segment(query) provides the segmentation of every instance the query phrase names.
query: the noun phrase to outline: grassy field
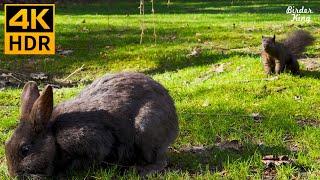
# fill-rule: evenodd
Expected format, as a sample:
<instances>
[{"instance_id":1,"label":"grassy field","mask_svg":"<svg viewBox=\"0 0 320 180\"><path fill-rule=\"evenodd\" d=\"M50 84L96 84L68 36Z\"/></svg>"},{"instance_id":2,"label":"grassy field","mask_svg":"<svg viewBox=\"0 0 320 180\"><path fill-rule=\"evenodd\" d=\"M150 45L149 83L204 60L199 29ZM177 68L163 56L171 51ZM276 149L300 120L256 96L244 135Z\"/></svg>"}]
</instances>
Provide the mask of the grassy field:
<instances>
[{"instance_id":1,"label":"grassy field","mask_svg":"<svg viewBox=\"0 0 320 180\"><path fill-rule=\"evenodd\" d=\"M302 78L285 73L277 77L266 77L263 71L259 54L262 35L276 35L281 39L289 32L299 29L309 30L317 39L316 43L307 50L306 54L309 59L319 60L320 40L319 1L291 1L290 5L285 1L232 1L173 1L169 7L163 1L155 3L155 15L151 14L150 2L146 7L146 16L139 15L138 3L93 3L88 5L78 4L57 4L56 27L56 43L59 50L72 50L72 54L49 56L7 56L0 53L0 68L22 73L45 72L53 79L62 79L84 64L84 70L67 79L78 83L73 88L54 89L55 104L74 96L89 82L107 73L122 71L136 71L146 73L161 83L169 90L175 101L179 117L180 127L180 135L168 154L170 162L166 171L150 177L160 179L260 179L269 175L282 179L318 179L320 175L320 71L307 71L303 65ZM0 179L8 179L3 144L10 136L18 121L21 88L10 88L0 91ZM132 170L121 174L115 166L109 169L93 169L88 172L72 172L69 179L82 179L86 178L107 179L113 178L134 179L139 178ZM292 15L286 14L287 5L303 6L313 9L310 23L291 21ZM286 155L294 161L287 165L278 166L274 169L266 168L261 160L266 155ZM0 10L0 51L3 52L3 25L4 13ZM141 23L145 27L142 45L140 43ZM155 28L156 42L153 35Z\"/></svg>"}]
</instances>

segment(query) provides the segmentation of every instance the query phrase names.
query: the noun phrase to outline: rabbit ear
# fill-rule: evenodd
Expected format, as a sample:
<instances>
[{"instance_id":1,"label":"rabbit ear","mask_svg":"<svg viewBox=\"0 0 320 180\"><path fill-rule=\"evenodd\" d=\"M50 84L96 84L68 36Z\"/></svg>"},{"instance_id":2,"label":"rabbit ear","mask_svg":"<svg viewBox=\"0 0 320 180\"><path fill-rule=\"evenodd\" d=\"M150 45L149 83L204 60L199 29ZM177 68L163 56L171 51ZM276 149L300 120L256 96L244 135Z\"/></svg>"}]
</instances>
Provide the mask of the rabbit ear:
<instances>
[{"instance_id":1,"label":"rabbit ear","mask_svg":"<svg viewBox=\"0 0 320 180\"><path fill-rule=\"evenodd\" d=\"M32 108L30 116L30 119L36 131L43 130L46 126L50 119L52 113L53 107L53 92L52 87L48 85L48 87L47 85L38 99L37 99Z\"/></svg>"},{"instance_id":2,"label":"rabbit ear","mask_svg":"<svg viewBox=\"0 0 320 180\"><path fill-rule=\"evenodd\" d=\"M21 97L21 120L27 120L31 111L32 107L34 103L37 99L39 96L39 91L36 82L31 81L31 82L26 83L23 89L23 91Z\"/></svg>"}]
</instances>

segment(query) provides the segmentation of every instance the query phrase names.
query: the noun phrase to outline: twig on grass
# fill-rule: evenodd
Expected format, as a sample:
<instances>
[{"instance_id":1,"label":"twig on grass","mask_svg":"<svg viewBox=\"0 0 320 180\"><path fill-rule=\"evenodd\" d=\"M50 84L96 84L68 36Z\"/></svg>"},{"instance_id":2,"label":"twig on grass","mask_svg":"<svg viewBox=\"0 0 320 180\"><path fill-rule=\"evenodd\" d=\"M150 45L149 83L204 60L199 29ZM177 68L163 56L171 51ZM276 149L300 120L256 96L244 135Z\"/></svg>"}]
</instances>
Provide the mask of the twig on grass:
<instances>
[{"instance_id":1,"label":"twig on grass","mask_svg":"<svg viewBox=\"0 0 320 180\"><path fill-rule=\"evenodd\" d=\"M9 74L5 76L10 77L11 77L16 80L20 82L24 82L23 81L13 75L13 73L9 73Z\"/></svg>"},{"instance_id":2,"label":"twig on grass","mask_svg":"<svg viewBox=\"0 0 320 180\"><path fill-rule=\"evenodd\" d=\"M152 5L152 9L153 21L153 31L154 41L156 45L157 36L156 32L155 17L154 2L154 0L151 0Z\"/></svg>"},{"instance_id":3,"label":"twig on grass","mask_svg":"<svg viewBox=\"0 0 320 180\"><path fill-rule=\"evenodd\" d=\"M144 26L144 17L145 19L144 14L145 14L144 11L144 0L140 0L140 5L139 7L140 11L140 15L141 15L143 16L141 21L140 22L141 33L140 36L140 44L142 44L143 40L145 24Z\"/></svg>"},{"instance_id":4,"label":"twig on grass","mask_svg":"<svg viewBox=\"0 0 320 180\"><path fill-rule=\"evenodd\" d=\"M273 76L275 77L265 78L260 78L254 79L242 80L228 81L226 82L237 82L244 83L258 81L272 81L277 80L280 78L277 76Z\"/></svg>"},{"instance_id":5,"label":"twig on grass","mask_svg":"<svg viewBox=\"0 0 320 180\"><path fill-rule=\"evenodd\" d=\"M77 69L66 77L66 78L61 81L64 82L72 76L80 71L82 71L84 66L84 64L79 68Z\"/></svg>"},{"instance_id":6,"label":"twig on grass","mask_svg":"<svg viewBox=\"0 0 320 180\"><path fill-rule=\"evenodd\" d=\"M169 7L171 3L171 1L169 0L167 2L167 7Z\"/></svg>"},{"instance_id":7,"label":"twig on grass","mask_svg":"<svg viewBox=\"0 0 320 180\"><path fill-rule=\"evenodd\" d=\"M265 78L250 79L244 80L238 80L224 81L224 83L246 83L258 81L274 81L279 79L279 77L277 76L273 76L275 77ZM192 84L196 84L200 82L203 82L208 80L216 74L213 73L211 74L209 74L203 78L199 81L197 78Z\"/></svg>"},{"instance_id":8,"label":"twig on grass","mask_svg":"<svg viewBox=\"0 0 320 180\"><path fill-rule=\"evenodd\" d=\"M141 31L140 38L140 44L142 44L144 33L144 27L145 29L144 24L144 13L145 15L144 10L145 10L144 7L144 0L140 0L140 4L139 8L140 10L140 15L143 15L143 17L141 21L140 22Z\"/></svg>"},{"instance_id":9,"label":"twig on grass","mask_svg":"<svg viewBox=\"0 0 320 180\"><path fill-rule=\"evenodd\" d=\"M141 25L140 23L141 26L141 30L140 39L140 43L141 45L143 41L144 31L144 27L145 29L144 24L144 20L141 20Z\"/></svg>"},{"instance_id":10,"label":"twig on grass","mask_svg":"<svg viewBox=\"0 0 320 180\"><path fill-rule=\"evenodd\" d=\"M183 111L178 113L182 114L191 115L208 115L219 116L223 116L238 117L246 117L255 118L254 113L250 115L244 115L228 114L224 113L224 114L222 113L218 114L220 113L215 114L200 112L195 112L195 113ZM265 116L261 116L260 114L260 118L262 118Z\"/></svg>"},{"instance_id":11,"label":"twig on grass","mask_svg":"<svg viewBox=\"0 0 320 180\"><path fill-rule=\"evenodd\" d=\"M140 0L140 4L139 7L140 11L140 15L144 15L144 0Z\"/></svg>"}]
</instances>

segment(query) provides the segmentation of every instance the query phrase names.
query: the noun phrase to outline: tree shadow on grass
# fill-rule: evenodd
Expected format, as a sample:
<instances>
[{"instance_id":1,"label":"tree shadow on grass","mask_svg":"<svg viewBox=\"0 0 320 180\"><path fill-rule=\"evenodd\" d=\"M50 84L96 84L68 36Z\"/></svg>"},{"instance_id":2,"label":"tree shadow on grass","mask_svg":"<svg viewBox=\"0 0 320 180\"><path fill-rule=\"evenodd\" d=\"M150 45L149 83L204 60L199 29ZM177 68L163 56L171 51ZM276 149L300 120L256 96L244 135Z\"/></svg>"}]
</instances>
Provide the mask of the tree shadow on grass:
<instances>
[{"instance_id":1,"label":"tree shadow on grass","mask_svg":"<svg viewBox=\"0 0 320 180\"><path fill-rule=\"evenodd\" d=\"M223 172L226 165L231 164L235 162L239 163L243 162L246 163L250 161L254 161L254 158L261 158L257 163L252 163L249 168L252 173L259 173L260 174L259 170L263 171L266 167L262 164L262 157L269 155L278 155L276 156L286 155L292 157L296 156L297 153L291 151L285 147L279 146L268 146L260 145L249 143L250 144L245 144L241 150L227 149L222 149L218 146L214 146L209 148L203 148L191 149L179 151L169 151L168 155L169 159L167 170L172 171L178 171L178 172L201 175L202 174L206 174L208 171L212 173L219 172ZM300 172L306 172L312 168L310 167L298 164L293 162L292 165L294 167Z\"/></svg>"},{"instance_id":2,"label":"tree shadow on grass","mask_svg":"<svg viewBox=\"0 0 320 180\"><path fill-rule=\"evenodd\" d=\"M196 57L187 57L188 52L186 50L181 52L178 51L169 53L168 54L162 55L155 59L156 65L157 63L156 67L148 70L144 71L144 73L149 74L156 74L165 72L176 71L185 68L189 67L205 65L217 63L223 59L231 56L226 55L222 55L221 53L207 51Z\"/></svg>"},{"instance_id":3,"label":"tree shadow on grass","mask_svg":"<svg viewBox=\"0 0 320 180\"><path fill-rule=\"evenodd\" d=\"M81 30L82 26L69 27L75 29L70 32L56 32L56 49L62 50L72 50L72 53L65 55L57 54L49 56L45 55L9 55L0 54L0 67L10 70L20 72L26 71L31 72L43 71L47 73L51 73L58 76L72 71L71 67L77 66L81 66L81 64L93 64L97 63L106 64L110 62L110 59L102 56L101 53L105 53L109 55L114 48L121 48L125 46L129 46L134 44L138 44L139 40L139 30L133 28L115 27L111 26L108 28L104 28L97 30L91 30L90 33ZM111 48L107 50L106 46L110 46ZM57 28L63 28L62 26Z\"/></svg>"},{"instance_id":4,"label":"tree shadow on grass","mask_svg":"<svg viewBox=\"0 0 320 180\"><path fill-rule=\"evenodd\" d=\"M224 54L219 51L214 49L210 50L206 49L197 56L193 56L187 57L196 43L191 41L191 48L185 45L177 49L171 50L170 47L178 47L183 43L189 42L193 32L190 32L190 35L173 40L168 40L172 36L172 32L179 32L181 28L172 28L158 31L158 35L157 46L152 39L152 35L146 35L145 40L142 45L139 44L140 36L140 30L134 27L116 26L111 25L107 27L101 26L95 29L90 29L89 32L83 31L82 26L70 25L69 29L75 29L70 32L61 31L56 33L56 45L58 49L67 50L73 50L71 54L65 56L57 54L53 56L14 56L0 55L0 66L10 70L19 71L28 71L32 72L41 71L46 72L58 77L67 73L84 64L90 64L102 68L119 62L123 64L127 61L137 60L139 58L150 62L150 68L148 63L144 70L137 69L147 74L154 74L169 71L174 71L185 68L194 66L198 66L216 63L226 58L239 55L240 56L249 55L245 53L237 52ZM63 28L58 26L57 28Z\"/></svg>"},{"instance_id":5,"label":"tree shadow on grass","mask_svg":"<svg viewBox=\"0 0 320 180\"><path fill-rule=\"evenodd\" d=\"M202 0L198 1L194 0L186 1L174 1L168 6L166 2L155 2L155 9L157 14L189 14L187 13L200 14L204 13L211 14L220 14L227 13L231 14L246 13L269 14L276 13L284 14L289 3L286 1L268 1L264 0L256 1L216 1ZM63 3L59 4L59 8L57 11L58 14L69 14L78 15L93 14L112 15L116 15L139 14L139 8L138 10L139 2L137 1L111 1L103 2L99 1L91 3L78 4L72 3ZM320 4L318 1L314 0L312 1L308 1L308 7L318 7ZM297 0L290 2L297 7L304 5L306 3ZM151 13L151 3L147 2L146 1L145 6L146 12L150 10ZM313 10L317 12L317 9ZM85 6L87 8L82 8Z\"/></svg>"},{"instance_id":6,"label":"tree shadow on grass","mask_svg":"<svg viewBox=\"0 0 320 180\"><path fill-rule=\"evenodd\" d=\"M290 138L300 130L295 122L292 122L289 116L280 112L264 112L260 109L261 119L255 119L246 106L241 105L239 106L231 104L229 106L228 102L222 102L217 106L212 106L204 107L200 105L192 108L182 107L178 110L180 119L181 129L179 138L180 142L187 142L187 144L209 144L209 146L193 146L187 145L188 148L182 148L170 150L169 155L170 162L168 170L178 171L183 173L200 174L205 174L209 171L212 172L223 172L224 168L229 164L248 163L253 166L257 165L259 167L250 167L254 172L256 168L260 174L264 168L261 162L263 156L270 155L287 155L295 158L299 152L291 149L291 143L281 141L285 138ZM217 137L228 137L220 139L227 139L234 136L235 133L238 138L242 139L242 148L222 148L214 139ZM202 97L206 98L213 89L198 88L199 90L192 92L186 92L178 96L186 97L197 102ZM262 143L258 145L256 138L260 139L263 136L268 136L269 132L276 132L280 135L281 143L275 142L275 145L270 144L266 145ZM312 168L298 163L294 163L291 165L300 172L304 172ZM228 96L229 99L238 98L240 102L243 98L236 95L233 97ZM230 94L234 93L228 89L224 90ZM241 91L246 91L246 88Z\"/></svg>"},{"instance_id":7,"label":"tree shadow on grass","mask_svg":"<svg viewBox=\"0 0 320 180\"><path fill-rule=\"evenodd\" d=\"M169 151L168 155L170 163L169 164L168 169L171 170L186 171L190 173L198 173L202 170L206 170L209 166L209 170L214 172L223 170L224 165L237 161L242 162L248 162L248 160L252 159L255 154L263 156L272 154L273 155L290 155L293 153L285 147L277 146L261 146L254 144L245 144L241 150L229 149L222 149L218 146L198 148L194 149L193 147L186 149L173 151Z\"/></svg>"},{"instance_id":8,"label":"tree shadow on grass","mask_svg":"<svg viewBox=\"0 0 320 180\"><path fill-rule=\"evenodd\" d=\"M191 67L206 65L213 64L217 63L225 59L227 59L238 56L245 56L256 57L260 56L253 53L237 52L228 51L223 53L217 50L213 49L211 50L205 50L198 56L191 57L187 57L187 56L189 52L186 51L169 53L165 55L161 55L157 58L155 60L157 65L156 68L151 69L144 71L144 73L149 74L156 74L166 72L175 71L186 68Z\"/></svg>"},{"instance_id":9,"label":"tree shadow on grass","mask_svg":"<svg viewBox=\"0 0 320 180\"><path fill-rule=\"evenodd\" d=\"M318 71L312 71L304 70L300 70L301 74L301 78L307 78L320 79L320 72Z\"/></svg>"}]
</instances>

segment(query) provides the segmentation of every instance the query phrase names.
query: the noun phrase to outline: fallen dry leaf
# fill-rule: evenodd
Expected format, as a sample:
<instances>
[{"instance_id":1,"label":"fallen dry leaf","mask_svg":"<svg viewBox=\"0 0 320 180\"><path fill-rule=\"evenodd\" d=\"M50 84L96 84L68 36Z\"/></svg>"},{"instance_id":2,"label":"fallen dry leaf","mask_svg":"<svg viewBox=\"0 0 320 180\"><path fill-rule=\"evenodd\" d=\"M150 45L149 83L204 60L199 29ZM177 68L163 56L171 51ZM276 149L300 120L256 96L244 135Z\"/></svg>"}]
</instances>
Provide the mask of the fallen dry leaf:
<instances>
[{"instance_id":1,"label":"fallen dry leaf","mask_svg":"<svg viewBox=\"0 0 320 180\"><path fill-rule=\"evenodd\" d=\"M273 77L264 79L267 81L274 81L279 79L279 76L275 76Z\"/></svg>"},{"instance_id":2,"label":"fallen dry leaf","mask_svg":"<svg viewBox=\"0 0 320 180\"><path fill-rule=\"evenodd\" d=\"M232 63L230 62L227 63L217 64L212 65L212 68L207 72L202 75L195 80L195 82L202 82L207 80L211 78L213 75L218 74L219 74L225 71L226 67L230 65Z\"/></svg>"},{"instance_id":3,"label":"fallen dry leaf","mask_svg":"<svg viewBox=\"0 0 320 180\"><path fill-rule=\"evenodd\" d=\"M198 37L202 35L201 33L196 33L195 36Z\"/></svg>"},{"instance_id":4,"label":"fallen dry leaf","mask_svg":"<svg viewBox=\"0 0 320 180\"><path fill-rule=\"evenodd\" d=\"M224 72L224 64L218 64L215 66L213 66L212 71L213 72L217 73L221 73Z\"/></svg>"},{"instance_id":5,"label":"fallen dry leaf","mask_svg":"<svg viewBox=\"0 0 320 180\"><path fill-rule=\"evenodd\" d=\"M192 57L196 57L200 55L201 53L201 48L199 47L195 47L195 49L194 47L190 53L185 56L189 58Z\"/></svg>"},{"instance_id":6,"label":"fallen dry leaf","mask_svg":"<svg viewBox=\"0 0 320 180\"><path fill-rule=\"evenodd\" d=\"M83 27L81 31L84 32L89 32L90 31L87 27Z\"/></svg>"},{"instance_id":7,"label":"fallen dry leaf","mask_svg":"<svg viewBox=\"0 0 320 180\"><path fill-rule=\"evenodd\" d=\"M204 107L208 107L210 104L211 103L207 100L205 100L202 105Z\"/></svg>"},{"instance_id":8,"label":"fallen dry leaf","mask_svg":"<svg viewBox=\"0 0 320 180\"><path fill-rule=\"evenodd\" d=\"M105 48L106 49L110 50L108 49L114 49L114 46L110 45L106 45Z\"/></svg>"},{"instance_id":9,"label":"fallen dry leaf","mask_svg":"<svg viewBox=\"0 0 320 180\"><path fill-rule=\"evenodd\" d=\"M174 35L169 37L171 41L172 40L175 40L177 37Z\"/></svg>"},{"instance_id":10,"label":"fallen dry leaf","mask_svg":"<svg viewBox=\"0 0 320 180\"><path fill-rule=\"evenodd\" d=\"M30 77L35 80L43 80L48 79L48 77L45 73L41 72L37 73L30 73Z\"/></svg>"},{"instance_id":11,"label":"fallen dry leaf","mask_svg":"<svg viewBox=\"0 0 320 180\"><path fill-rule=\"evenodd\" d=\"M297 96L299 95L295 96L294 95L294 99L297 101L300 101L302 98L302 96Z\"/></svg>"},{"instance_id":12,"label":"fallen dry leaf","mask_svg":"<svg viewBox=\"0 0 320 180\"><path fill-rule=\"evenodd\" d=\"M219 171L220 176L226 176L228 173L228 171L224 170L220 172Z\"/></svg>"},{"instance_id":13,"label":"fallen dry leaf","mask_svg":"<svg viewBox=\"0 0 320 180\"><path fill-rule=\"evenodd\" d=\"M57 52L59 55L66 56L74 52L73 50L57 50Z\"/></svg>"},{"instance_id":14,"label":"fallen dry leaf","mask_svg":"<svg viewBox=\"0 0 320 180\"><path fill-rule=\"evenodd\" d=\"M212 65L211 70L211 72L220 73L224 72L227 66L231 65L231 62L227 62L229 63L221 63L220 65L220 63Z\"/></svg>"},{"instance_id":15,"label":"fallen dry leaf","mask_svg":"<svg viewBox=\"0 0 320 180\"><path fill-rule=\"evenodd\" d=\"M253 32L254 30L254 28L247 28L246 30L249 32Z\"/></svg>"},{"instance_id":16,"label":"fallen dry leaf","mask_svg":"<svg viewBox=\"0 0 320 180\"><path fill-rule=\"evenodd\" d=\"M256 112L258 113L252 113L251 115L253 119L254 120L260 122L262 119L262 115L261 117L260 113Z\"/></svg>"}]
</instances>

